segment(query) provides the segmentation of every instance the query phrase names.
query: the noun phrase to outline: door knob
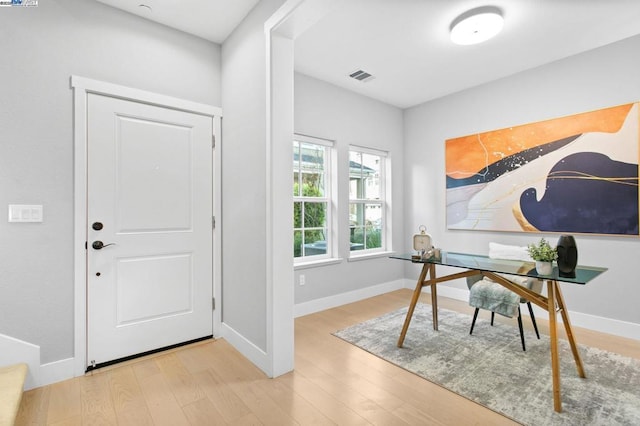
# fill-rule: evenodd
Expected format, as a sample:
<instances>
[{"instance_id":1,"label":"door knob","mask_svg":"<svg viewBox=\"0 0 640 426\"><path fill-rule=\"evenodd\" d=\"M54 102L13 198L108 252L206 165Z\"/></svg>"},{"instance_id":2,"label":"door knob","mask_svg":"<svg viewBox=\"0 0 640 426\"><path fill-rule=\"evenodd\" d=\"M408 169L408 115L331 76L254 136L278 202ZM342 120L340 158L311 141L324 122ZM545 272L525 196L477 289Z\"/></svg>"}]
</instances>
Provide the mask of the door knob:
<instances>
[{"instance_id":1,"label":"door knob","mask_svg":"<svg viewBox=\"0 0 640 426\"><path fill-rule=\"evenodd\" d=\"M92 243L92 247L96 250L99 250L103 248L111 245L115 245L115 243L111 243L105 244L101 241L99 240L97 240Z\"/></svg>"}]
</instances>

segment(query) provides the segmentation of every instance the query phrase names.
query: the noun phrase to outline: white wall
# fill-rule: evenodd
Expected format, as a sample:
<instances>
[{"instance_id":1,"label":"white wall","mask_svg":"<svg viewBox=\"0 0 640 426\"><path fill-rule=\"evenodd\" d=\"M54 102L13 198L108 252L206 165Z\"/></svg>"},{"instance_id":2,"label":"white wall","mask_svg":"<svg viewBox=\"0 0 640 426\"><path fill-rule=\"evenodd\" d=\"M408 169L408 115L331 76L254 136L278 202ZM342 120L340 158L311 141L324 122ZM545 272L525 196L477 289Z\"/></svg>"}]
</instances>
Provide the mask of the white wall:
<instances>
[{"instance_id":1,"label":"white wall","mask_svg":"<svg viewBox=\"0 0 640 426\"><path fill-rule=\"evenodd\" d=\"M0 107L0 333L41 346L43 363L73 357L74 313L73 282L73 181L72 93L69 78L73 74L217 106L221 105L221 71L220 46L92 1L78 0L42 0L36 8L1 8ZM45 221L40 224L24 224L6 223L7 204L43 204Z\"/></svg>"},{"instance_id":2,"label":"white wall","mask_svg":"<svg viewBox=\"0 0 640 426\"><path fill-rule=\"evenodd\" d=\"M640 68L640 36L626 40L443 98L409 109L405 113L405 215L406 241L418 225L424 223L434 238L436 245L448 250L487 254L489 241L523 245L537 240L540 235L514 233L447 231L445 219L445 192L444 141L450 138L583 112L640 100L640 80L637 73ZM635 264L640 250L639 238L577 235L579 264L609 267L606 273L586 286L562 284L569 311L607 318L640 325L640 288ZM407 277L414 277L418 274L413 268L407 267ZM554 243L559 234L545 234ZM451 285L457 288L465 288L463 281ZM637 327L630 327L637 333L635 337L640 339Z\"/></svg>"},{"instance_id":3,"label":"white wall","mask_svg":"<svg viewBox=\"0 0 640 426\"><path fill-rule=\"evenodd\" d=\"M285 0L262 0L222 45L222 97L224 109L222 150L223 162L222 178L223 190L223 233L222 237L223 253L222 279L223 283L223 325L227 330L225 337L253 361L265 369L268 356L267 315L267 262L266 251L272 249L267 243L267 195L265 181L267 168L266 123L266 44L264 23Z\"/></svg>"},{"instance_id":4,"label":"white wall","mask_svg":"<svg viewBox=\"0 0 640 426\"><path fill-rule=\"evenodd\" d=\"M391 162L392 184L392 197L390 201L392 206L393 234L391 244L392 249L401 251L405 249L402 230L403 210L403 158L402 154L403 130L402 109L362 96L308 76L296 72L294 83L294 125L296 133L334 140L338 158L338 223L340 263L311 268L298 269L295 274L295 301L297 305L350 292L362 290L369 287L401 280L403 276L403 262L381 257L349 262L348 201L348 152L350 144L388 151ZM305 275L305 286L298 285L300 273Z\"/></svg>"}]
</instances>

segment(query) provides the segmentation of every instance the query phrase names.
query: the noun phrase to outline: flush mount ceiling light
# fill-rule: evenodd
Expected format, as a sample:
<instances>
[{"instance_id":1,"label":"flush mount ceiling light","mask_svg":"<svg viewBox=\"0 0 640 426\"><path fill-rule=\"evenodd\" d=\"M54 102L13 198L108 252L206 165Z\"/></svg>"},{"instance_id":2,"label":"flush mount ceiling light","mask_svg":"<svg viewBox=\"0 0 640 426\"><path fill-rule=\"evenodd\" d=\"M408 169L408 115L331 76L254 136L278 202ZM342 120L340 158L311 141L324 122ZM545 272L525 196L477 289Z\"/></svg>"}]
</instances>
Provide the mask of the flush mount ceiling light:
<instances>
[{"instance_id":1,"label":"flush mount ceiling light","mask_svg":"<svg viewBox=\"0 0 640 426\"><path fill-rule=\"evenodd\" d=\"M452 23L450 28L451 36L451 40L455 43L461 45L470 45L480 43L490 39L499 33L503 29L504 20L500 9L492 6L486 6L470 10L457 17Z\"/></svg>"}]
</instances>

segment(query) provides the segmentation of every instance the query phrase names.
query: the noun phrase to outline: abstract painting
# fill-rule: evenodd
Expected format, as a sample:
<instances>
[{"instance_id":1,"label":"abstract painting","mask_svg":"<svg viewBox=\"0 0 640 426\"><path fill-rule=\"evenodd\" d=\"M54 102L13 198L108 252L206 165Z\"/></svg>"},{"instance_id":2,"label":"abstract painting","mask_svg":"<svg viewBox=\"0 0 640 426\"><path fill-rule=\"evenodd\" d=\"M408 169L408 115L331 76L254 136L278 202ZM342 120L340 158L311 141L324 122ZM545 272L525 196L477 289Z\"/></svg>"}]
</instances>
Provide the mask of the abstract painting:
<instances>
[{"instance_id":1,"label":"abstract painting","mask_svg":"<svg viewBox=\"0 0 640 426\"><path fill-rule=\"evenodd\" d=\"M639 236L638 164L640 135L640 112L638 102L614 107L451 139L445 142L446 169L447 229L625 235Z\"/></svg>"}]
</instances>

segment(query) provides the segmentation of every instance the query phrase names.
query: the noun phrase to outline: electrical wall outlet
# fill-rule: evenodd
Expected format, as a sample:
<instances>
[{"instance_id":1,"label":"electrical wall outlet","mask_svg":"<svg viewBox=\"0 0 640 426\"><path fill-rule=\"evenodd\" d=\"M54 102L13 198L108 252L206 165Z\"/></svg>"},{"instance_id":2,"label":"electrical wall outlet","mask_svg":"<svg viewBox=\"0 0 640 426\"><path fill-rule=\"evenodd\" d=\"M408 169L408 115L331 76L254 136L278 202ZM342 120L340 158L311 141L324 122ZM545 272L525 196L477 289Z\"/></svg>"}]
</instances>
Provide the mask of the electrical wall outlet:
<instances>
[{"instance_id":1,"label":"electrical wall outlet","mask_svg":"<svg viewBox=\"0 0 640 426\"><path fill-rule=\"evenodd\" d=\"M301 274L299 276L299 284L300 286L304 286L306 281L305 279L305 275Z\"/></svg>"}]
</instances>

